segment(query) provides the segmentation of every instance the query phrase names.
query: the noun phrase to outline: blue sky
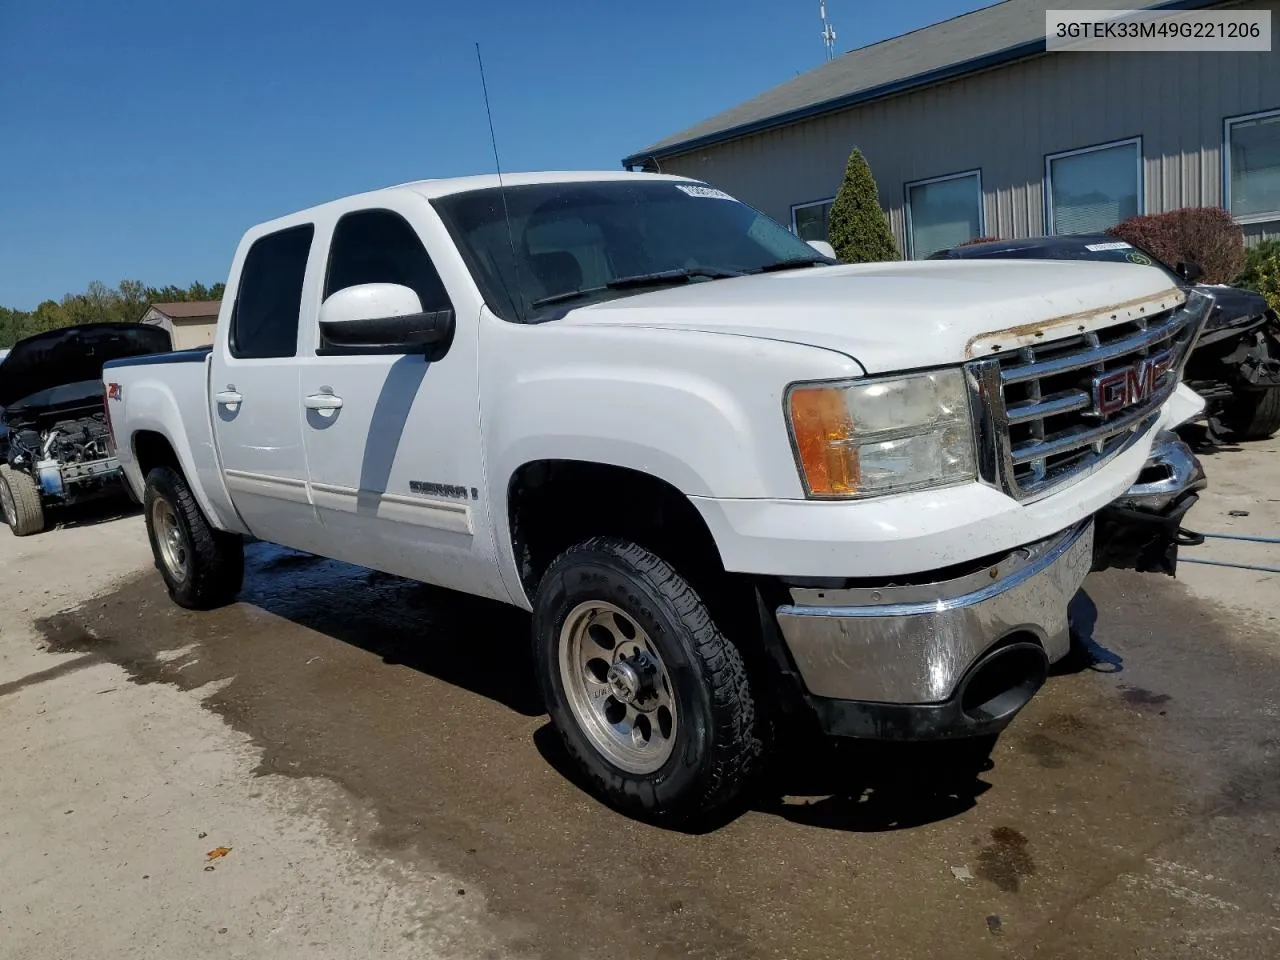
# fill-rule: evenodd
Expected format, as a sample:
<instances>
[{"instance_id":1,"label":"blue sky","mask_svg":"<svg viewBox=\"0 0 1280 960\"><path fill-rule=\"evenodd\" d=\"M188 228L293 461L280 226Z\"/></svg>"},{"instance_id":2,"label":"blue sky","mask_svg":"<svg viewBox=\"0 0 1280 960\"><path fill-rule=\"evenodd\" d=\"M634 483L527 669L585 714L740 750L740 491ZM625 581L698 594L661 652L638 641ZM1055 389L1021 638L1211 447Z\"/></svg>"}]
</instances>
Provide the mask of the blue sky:
<instances>
[{"instance_id":1,"label":"blue sky","mask_svg":"<svg viewBox=\"0 0 1280 960\"><path fill-rule=\"evenodd\" d=\"M238 237L250 224L342 195L414 179L489 172L493 165L474 52L481 41L504 170L617 168L623 156L822 63L818 0L753 0L614 4L573 0L444 4L434 0L220 0L0 0L0 305L27 309L98 281L137 278L156 285L223 280ZM990 0L828 0L828 12L843 52L986 5Z\"/></svg>"}]
</instances>

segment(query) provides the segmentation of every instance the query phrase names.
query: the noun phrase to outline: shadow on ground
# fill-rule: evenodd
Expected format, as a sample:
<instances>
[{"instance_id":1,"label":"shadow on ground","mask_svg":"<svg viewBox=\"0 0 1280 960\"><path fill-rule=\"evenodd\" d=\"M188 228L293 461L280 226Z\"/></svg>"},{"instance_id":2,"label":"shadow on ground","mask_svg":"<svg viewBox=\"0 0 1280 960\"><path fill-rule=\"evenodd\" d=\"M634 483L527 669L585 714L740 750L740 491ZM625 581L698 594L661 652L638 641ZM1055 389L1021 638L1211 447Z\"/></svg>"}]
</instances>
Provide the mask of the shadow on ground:
<instances>
[{"instance_id":1,"label":"shadow on ground","mask_svg":"<svg viewBox=\"0 0 1280 960\"><path fill-rule=\"evenodd\" d=\"M246 581L240 600L383 658L384 663L408 667L493 700L526 717L544 713L534 678L528 642L528 615L513 607L260 542L249 545L246 557Z\"/></svg>"},{"instance_id":2,"label":"shadow on ground","mask_svg":"<svg viewBox=\"0 0 1280 960\"><path fill-rule=\"evenodd\" d=\"M521 715L534 718L545 713L534 678L527 614L509 606L257 542L248 549L246 585L240 600L380 657L385 663L408 667L499 703ZM945 819L970 808L989 786L977 777L991 766L992 737L963 743L881 745L831 740L803 727L781 733L780 762L768 773L753 801L696 827L693 833L714 830L751 808L810 826L862 832L897 830ZM545 762L585 792L587 786L549 723L535 732L534 743Z\"/></svg>"},{"instance_id":3,"label":"shadow on ground","mask_svg":"<svg viewBox=\"0 0 1280 960\"><path fill-rule=\"evenodd\" d=\"M1095 633L1099 615L1098 607L1086 590L1081 589L1072 600L1068 609L1071 637L1071 649L1067 656L1050 667L1050 677L1072 675L1088 670L1104 673L1119 673L1123 671L1123 657L1100 644L1096 639Z\"/></svg>"},{"instance_id":4,"label":"shadow on ground","mask_svg":"<svg viewBox=\"0 0 1280 960\"><path fill-rule=\"evenodd\" d=\"M55 508L46 512L46 523L48 529L57 529L93 526L129 517L141 515L141 507L126 496L122 495L92 500L68 506Z\"/></svg>"}]
</instances>

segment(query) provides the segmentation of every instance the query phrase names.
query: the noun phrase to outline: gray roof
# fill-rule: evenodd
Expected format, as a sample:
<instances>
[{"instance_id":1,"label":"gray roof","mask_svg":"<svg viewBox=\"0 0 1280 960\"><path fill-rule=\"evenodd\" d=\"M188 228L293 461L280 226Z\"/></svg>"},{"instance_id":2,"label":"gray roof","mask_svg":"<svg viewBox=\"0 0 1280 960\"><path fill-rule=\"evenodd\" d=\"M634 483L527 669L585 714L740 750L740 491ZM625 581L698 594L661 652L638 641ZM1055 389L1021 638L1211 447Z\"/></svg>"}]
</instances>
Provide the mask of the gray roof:
<instances>
[{"instance_id":1,"label":"gray roof","mask_svg":"<svg viewBox=\"0 0 1280 960\"><path fill-rule=\"evenodd\" d=\"M154 310L171 320L216 320L220 309L220 300L206 300L202 301L159 302L150 303L148 310Z\"/></svg>"},{"instance_id":2,"label":"gray roof","mask_svg":"<svg viewBox=\"0 0 1280 960\"><path fill-rule=\"evenodd\" d=\"M1005 0L978 10L896 37L845 53L819 67L625 158L624 166L673 155L934 83L1043 52L1046 10L1129 9L1149 7L1199 8L1216 5L1217 0Z\"/></svg>"}]
</instances>

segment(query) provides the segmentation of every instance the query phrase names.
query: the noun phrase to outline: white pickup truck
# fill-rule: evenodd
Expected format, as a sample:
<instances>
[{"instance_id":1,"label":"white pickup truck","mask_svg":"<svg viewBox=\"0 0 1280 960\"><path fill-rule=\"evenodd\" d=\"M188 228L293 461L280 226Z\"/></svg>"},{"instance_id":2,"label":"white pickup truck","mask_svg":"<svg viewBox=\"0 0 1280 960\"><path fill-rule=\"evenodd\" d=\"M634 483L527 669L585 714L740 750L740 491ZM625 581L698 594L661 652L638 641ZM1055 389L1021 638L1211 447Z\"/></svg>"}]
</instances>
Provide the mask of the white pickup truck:
<instances>
[{"instance_id":1,"label":"white pickup truck","mask_svg":"<svg viewBox=\"0 0 1280 960\"><path fill-rule=\"evenodd\" d=\"M832 735L888 739L987 737L1003 729L1069 649L1068 604L1090 569L1110 563L1171 571L1182 516L1204 481L1193 456L1166 431L1202 406L1178 378L1212 300L1172 288L1161 272L1115 263L944 261L843 265L722 191L684 178L616 172L526 175L417 182L340 200L251 228L235 254L212 348L109 362L103 373L114 446L144 513L158 567L176 603L201 608L232 601L242 583L244 535L530 609L537 676L555 727L601 797L632 812L673 821L701 816L739 795L763 762L777 718L795 710Z\"/></svg>"}]
</instances>

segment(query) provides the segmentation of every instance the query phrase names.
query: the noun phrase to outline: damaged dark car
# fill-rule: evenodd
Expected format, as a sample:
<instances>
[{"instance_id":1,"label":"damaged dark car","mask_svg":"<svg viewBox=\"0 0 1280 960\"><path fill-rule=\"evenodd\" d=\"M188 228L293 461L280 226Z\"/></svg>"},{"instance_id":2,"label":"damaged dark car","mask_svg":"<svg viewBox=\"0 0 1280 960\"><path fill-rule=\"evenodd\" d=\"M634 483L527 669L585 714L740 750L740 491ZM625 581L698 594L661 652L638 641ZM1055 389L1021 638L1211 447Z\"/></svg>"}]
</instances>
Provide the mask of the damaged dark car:
<instances>
[{"instance_id":1,"label":"damaged dark car","mask_svg":"<svg viewBox=\"0 0 1280 960\"><path fill-rule=\"evenodd\" d=\"M1052 259L1126 262L1161 270L1181 289L1198 288L1213 296L1215 304L1184 371L1183 381L1206 401L1205 420L1210 440L1231 442L1268 439L1280 429L1280 321L1262 296L1254 291L1223 285L1198 284L1202 271L1195 263L1180 263L1171 267L1146 250L1107 234L1059 236L971 243L934 253L929 259Z\"/></svg>"},{"instance_id":2,"label":"damaged dark car","mask_svg":"<svg viewBox=\"0 0 1280 960\"><path fill-rule=\"evenodd\" d=\"M1156 436L1148 459L1131 489L1100 511L1096 517L1093 570L1116 568L1176 575L1179 547L1201 544L1205 538L1182 525L1208 483L1201 464L1189 444L1174 431L1163 431ZM1223 388L1233 396L1238 383L1232 368L1224 368L1218 354L1201 354L1207 336L1212 342L1251 343L1255 331L1262 340L1261 351L1272 349L1266 338L1271 336L1265 301L1257 297L1258 304L1244 298L1248 292L1196 284L1197 267L1180 264L1176 271L1130 244L1105 235L1074 235L1011 241L986 241L934 253L930 259L966 259L971 258L1093 260L1124 262L1163 270L1177 287L1189 292L1193 287L1212 298L1214 305L1183 371L1183 381L1200 396L1204 377L1212 374L1231 381L1231 388ZM1080 391L1085 384L1059 383L1063 387ZM1223 294L1242 294L1231 299Z\"/></svg>"},{"instance_id":3,"label":"damaged dark car","mask_svg":"<svg viewBox=\"0 0 1280 960\"><path fill-rule=\"evenodd\" d=\"M22 537L43 531L49 510L101 497L125 495L120 466L109 447L110 439L101 376L105 361L171 351L170 336L162 327L133 323L92 323L45 332L17 342L0 364L0 417L8 437L4 463L0 467L0 507L12 533Z\"/></svg>"}]
</instances>

